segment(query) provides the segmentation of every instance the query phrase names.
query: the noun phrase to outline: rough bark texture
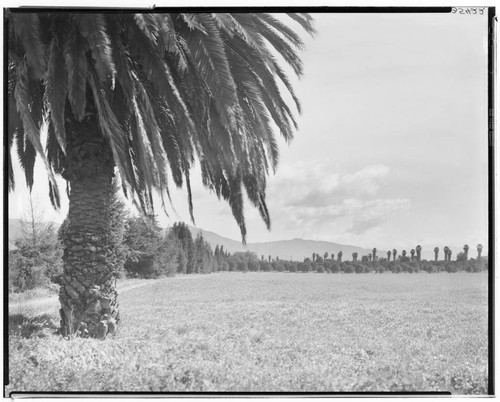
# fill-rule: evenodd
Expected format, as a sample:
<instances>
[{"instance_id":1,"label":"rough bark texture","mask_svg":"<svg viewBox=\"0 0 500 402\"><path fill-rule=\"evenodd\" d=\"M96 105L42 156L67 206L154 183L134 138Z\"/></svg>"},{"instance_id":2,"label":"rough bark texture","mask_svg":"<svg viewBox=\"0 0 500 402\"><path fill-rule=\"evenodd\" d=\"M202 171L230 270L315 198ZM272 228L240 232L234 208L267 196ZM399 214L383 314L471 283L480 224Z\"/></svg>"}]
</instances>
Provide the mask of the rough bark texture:
<instances>
[{"instance_id":1,"label":"rough bark texture","mask_svg":"<svg viewBox=\"0 0 500 402\"><path fill-rule=\"evenodd\" d=\"M64 336L86 336L102 338L115 332L119 318L115 272L116 258L111 240L110 209L112 198L112 182L114 165L110 147L100 133L96 118L86 117L83 122L66 121L68 136L68 153L65 170L63 175L70 185L69 198L69 210L63 235L64 251L63 257L64 269L60 279L61 331Z\"/></svg>"}]
</instances>

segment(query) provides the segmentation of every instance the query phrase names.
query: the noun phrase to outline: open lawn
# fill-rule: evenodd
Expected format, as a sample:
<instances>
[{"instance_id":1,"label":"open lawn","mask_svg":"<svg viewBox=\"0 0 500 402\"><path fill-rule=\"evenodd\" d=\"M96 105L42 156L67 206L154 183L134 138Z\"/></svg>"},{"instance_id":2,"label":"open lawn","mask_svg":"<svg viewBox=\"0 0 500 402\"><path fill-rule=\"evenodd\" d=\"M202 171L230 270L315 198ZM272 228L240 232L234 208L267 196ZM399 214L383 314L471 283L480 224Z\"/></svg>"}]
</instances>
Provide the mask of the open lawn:
<instances>
[{"instance_id":1,"label":"open lawn","mask_svg":"<svg viewBox=\"0 0 500 402\"><path fill-rule=\"evenodd\" d=\"M10 315L9 364L10 384L5 391L181 391L261 391L265 392L286 391L326 392L347 391L449 391L455 393L486 393L488 381L487 362L487 273L383 274L222 273L218 274L150 280L145 285L123 288L121 299L122 324L118 335L103 341L86 339L65 340L54 333L58 323L57 303L24 307L18 303Z\"/></svg>"}]
</instances>

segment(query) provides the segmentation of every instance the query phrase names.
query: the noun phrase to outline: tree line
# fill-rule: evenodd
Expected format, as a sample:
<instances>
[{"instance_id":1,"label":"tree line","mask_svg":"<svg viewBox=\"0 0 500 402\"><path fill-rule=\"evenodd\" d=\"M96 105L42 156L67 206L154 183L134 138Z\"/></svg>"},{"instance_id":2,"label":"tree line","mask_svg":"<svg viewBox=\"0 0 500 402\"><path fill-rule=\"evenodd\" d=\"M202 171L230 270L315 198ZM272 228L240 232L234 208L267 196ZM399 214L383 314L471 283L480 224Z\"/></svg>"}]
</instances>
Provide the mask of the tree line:
<instances>
[{"instance_id":1,"label":"tree line","mask_svg":"<svg viewBox=\"0 0 500 402\"><path fill-rule=\"evenodd\" d=\"M403 249L400 254L395 248L384 256L379 256L375 247L370 254L359 257L357 252L352 253L351 260L346 260L342 251L335 253L314 253L300 262L261 255L249 251L231 253L218 244L213 249L200 232L195 238L186 223L178 222L165 230L160 227L155 217L132 216L127 211L118 194L118 187L115 183L110 212L112 242L108 252L114 268L113 277L155 278L180 274L205 274L217 272L304 272L330 273L409 272L478 272L488 269L488 259L482 256L482 244L476 245L477 255L475 259L469 258L469 246L464 244L463 251L457 254L456 260L452 261L449 247L444 247L444 260L439 260L439 247L434 248L434 260L429 261L421 258L422 247L419 245L410 251L410 255ZM62 272L63 240L69 223L66 219L58 230L54 225L43 222L43 215L38 211L30 194L26 216L22 220L22 235L15 241L16 249L9 252L9 287L11 291L22 291L42 286L56 288L55 284L59 284Z\"/></svg>"},{"instance_id":2,"label":"tree line","mask_svg":"<svg viewBox=\"0 0 500 402\"><path fill-rule=\"evenodd\" d=\"M126 212L123 202L119 199L116 184L111 205L111 245L108 249L108 256L114 267L113 277L118 278L130 277L157 278L161 276L172 276L176 274L210 273L218 270L217 261L211 247L201 234L194 238L186 224L176 223L165 231L160 227L155 217L131 216ZM67 218L58 229L53 223L44 223L43 216L36 208L30 194L27 212L21 221L21 235L15 240L15 249L9 251L9 290L14 291L23 291L42 286L49 287L60 283L60 278L63 271L63 240L69 225Z\"/></svg>"},{"instance_id":3,"label":"tree line","mask_svg":"<svg viewBox=\"0 0 500 402\"><path fill-rule=\"evenodd\" d=\"M460 271L473 272L480 272L488 269L488 260L484 257L473 259L459 258L455 261L447 260L437 260L431 261L408 257L405 252L396 259L378 258L373 259L373 255L362 256L360 261L357 257L357 253L353 253L352 260L342 261L342 252L337 253L337 260L333 254L324 253L322 256L314 252L312 259L307 257L302 261L285 260L275 257L261 255L260 260L254 252L239 252L231 254L216 246L215 253L218 264L219 270L223 271L284 272L306 272L329 273L381 273L386 272L399 273L403 272L414 273L421 271L430 273L443 271L451 273Z\"/></svg>"}]
</instances>

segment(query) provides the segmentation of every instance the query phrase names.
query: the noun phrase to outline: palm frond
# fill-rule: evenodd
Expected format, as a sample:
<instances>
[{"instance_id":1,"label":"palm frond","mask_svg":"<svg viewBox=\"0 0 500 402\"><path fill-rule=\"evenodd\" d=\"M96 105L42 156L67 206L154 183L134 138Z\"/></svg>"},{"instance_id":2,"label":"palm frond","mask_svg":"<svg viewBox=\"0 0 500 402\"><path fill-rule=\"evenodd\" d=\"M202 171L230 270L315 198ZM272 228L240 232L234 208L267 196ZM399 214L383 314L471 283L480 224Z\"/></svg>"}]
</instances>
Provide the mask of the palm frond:
<instances>
[{"instance_id":1,"label":"palm frond","mask_svg":"<svg viewBox=\"0 0 500 402\"><path fill-rule=\"evenodd\" d=\"M272 61L273 69L285 86L292 97L296 106L298 113L300 114L302 113L302 109L300 101L296 95L291 83L286 75L274 58Z\"/></svg>"},{"instance_id":2,"label":"palm frond","mask_svg":"<svg viewBox=\"0 0 500 402\"><path fill-rule=\"evenodd\" d=\"M235 83L229 66L224 43L214 21L210 15L202 14L198 16L198 21L205 29L206 35L197 30L191 31L187 36L187 42L190 49L190 54L193 58L200 75L205 81L212 94L222 122L227 127L231 127L232 115L237 102L235 94Z\"/></svg>"},{"instance_id":3,"label":"palm frond","mask_svg":"<svg viewBox=\"0 0 500 402\"><path fill-rule=\"evenodd\" d=\"M14 96L16 100L16 106L22 120L24 129L25 135L44 162L49 179L53 186L53 191L58 194L58 188L53 173L52 168L44 152L40 139L40 134L39 127L36 126L29 108L30 101L29 88L32 87L28 77L28 69L27 62L24 61L17 66L17 74L16 85L14 91Z\"/></svg>"},{"instance_id":4,"label":"palm frond","mask_svg":"<svg viewBox=\"0 0 500 402\"><path fill-rule=\"evenodd\" d=\"M257 18L258 18L267 24L271 27L274 28L277 33L282 35L291 43L300 50L302 50L304 45L303 41L297 33L285 24L281 22L281 21L270 14L266 13L260 13L256 14Z\"/></svg>"},{"instance_id":5,"label":"palm frond","mask_svg":"<svg viewBox=\"0 0 500 402\"><path fill-rule=\"evenodd\" d=\"M109 78L113 79L116 72L113 60L112 49L109 37L107 33L106 22L102 14L80 14L76 20L79 32L81 36L88 44L90 51L95 62L95 67L101 82Z\"/></svg>"},{"instance_id":6,"label":"palm frond","mask_svg":"<svg viewBox=\"0 0 500 402\"><path fill-rule=\"evenodd\" d=\"M8 181L8 187L9 191L13 191L15 188L15 179L14 174L11 157L12 147L14 142L14 138L17 130L12 131L8 130L7 137L7 149L3 156L7 159ZM9 104L8 108L12 107Z\"/></svg>"},{"instance_id":7,"label":"palm frond","mask_svg":"<svg viewBox=\"0 0 500 402\"><path fill-rule=\"evenodd\" d=\"M300 24L305 31L311 35L315 34L317 32L316 31L313 24L313 20L311 16L307 13L287 13L288 16Z\"/></svg>"},{"instance_id":8,"label":"palm frond","mask_svg":"<svg viewBox=\"0 0 500 402\"><path fill-rule=\"evenodd\" d=\"M36 152L32 144L27 140L23 130L18 130L16 138L16 145L19 163L25 175L26 185L31 192L34 182L34 167L36 160Z\"/></svg>"},{"instance_id":9,"label":"palm frond","mask_svg":"<svg viewBox=\"0 0 500 402\"><path fill-rule=\"evenodd\" d=\"M146 36L151 43L155 46L157 45L157 41L159 32L158 22L154 15L148 14L134 14L134 19L137 25Z\"/></svg>"},{"instance_id":10,"label":"palm frond","mask_svg":"<svg viewBox=\"0 0 500 402\"><path fill-rule=\"evenodd\" d=\"M267 206L265 202L265 178L257 174L247 174L243 176L243 182L248 198L259 211L261 217L265 223L268 230L272 229L271 228L271 220L269 212Z\"/></svg>"},{"instance_id":11,"label":"palm frond","mask_svg":"<svg viewBox=\"0 0 500 402\"><path fill-rule=\"evenodd\" d=\"M51 204L55 207L53 208L59 209L60 207L60 196L58 191L51 182L50 179L48 183L49 187L49 198L51 202Z\"/></svg>"},{"instance_id":12,"label":"palm frond","mask_svg":"<svg viewBox=\"0 0 500 402\"><path fill-rule=\"evenodd\" d=\"M234 33L250 46L256 50L262 59L267 60L269 53L266 48L265 42L256 27L252 14L246 13L232 13L231 16L235 23L234 26Z\"/></svg>"},{"instance_id":13,"label":"palm frond","mask_svg":"<svg viewBox=\"0 0 500 402\"><path fill-rule=\"evenodd\" d=\"M40 19L36 13L11 13L7 14L10 18L9 24L12 24L16 35L24 50L28 63L33 69L37 78L41 79L44 74L46 66L45 59L45 46L40 37Z\"/></svg>"},{"instance_id":14,"label":"palm frond","mask_svg":"<svg viewBox=\"0 0 500 402\"><path fill-rule=\"evenodd\" d=\"M158 28L158 45L161 53L159 54L163 57L164 56L163 49L167 52L174 53L176 50L176 36L173 22L170 14L154 14L155 19L156 17Z\"/></svg>"},{"instance_id":15,"label":"palm frond","mask_svg":"<svg viewBox=\"0 0 500 402\"><path fill-rule=\"evenodd\" d=\"M95 104L98 112L99 124L102 131L110 144L115 162L118 166L121 177L127 183L134 183L134 174L130 160L126 140L127 136L119 122L118 122L101 85L98 79L97 74L94 68L90 65L89 78L89 83L92 90Z\"/></svg>"},{"instance_id":16,"label":"palm frond","mask_svg":"<svg viewBox=\"0 0 500 402\"><path fill-rule=\"evenodd\" d=\"M49 47L49 53L48 66L44 81L45 85L45 96L47 97L48 107L55 134L60 147L64 154L66 154L66 133L64 121L65 108L67 93L67 75L64 66L64 60L57 36L54 36Z\"/></svg>"},{"instance_id":17,"label":"palm frond","mask_svg":"<svg viewBox=\"0 0 500 402\"><path fill-rule=\"evenodd\" d=\"M242 187L241 180L238 174L236 176L228 178L228 181L222 181L222 193L223 197L229 204L233 215L239 227L242 238L242 243L246 245L246 227L244 213L244 205Z\"/></svg>"},{"instance_id":18,"label":"palm frond","mask_svg":"<svg viewBox=\"0 0 500 402\"><path fill-rule=\"evenodd\" d=\"M274 48L291 67L298 76L302 76L303 68L301 60L295 51L285 39L279 35L265 23L255 14L253 20L258 31Z\"/></svg>"},{"instance_id":19,"label":"palm frond","mask_svg":"<svg viewBox=\"0 0 500 402\"><path fill-rule=\"evenodd\" d=\"M190 217L193 224L196 225L194 215L194 211L192 197L191 183L190 180L189 169L185 169L185 175L187 192L187 196L189 211Z\"/></svg>"},{"instance_id":20,"label":"palm frond","mask_svg":"<svg viewBox=\"0 0 500 402\"><path fill-rule=\"evenodd\" d=\"M203 35L208 36L209 34L205 27L203 22L200 20L205 16L202 14L186 13L182 13L180 14L192 32L193 31L198 31L202 33Z\"/></svg>"},{"instance_id":21,"label":"palm frond","mask_svg":"<svg viewBox=\"0 0 500 402\"><path fill-rule=\"evenodd\" d=\"M77 29L73 28L65 41L64 52L65 63L68 76L68 98L74 115L78 121L82 120L84 116L86 103L86 88L88 76L88 66L86 54L86 43L82 38Z\"/></svg>"},{"instance_id":22,"label":"palm frond","mask_svg":"<svg viewBox=\"0 0 500 402\"><path fill-rule=\"evenodd\" d=\"M53 168L56 174L62 174L65 168L66 164L66 159L65 161L66 154L62 152L62 148L61 148L56 135L54 125L51 119L48 119L47 124L47 135L46 150L47 158L50 164Z\"/></svg>"},{"instance_id":23,"label":"palm frond","mask_svg":"<svg viewBox=\"0 0 500 402\"><path fill-rule=\"evenodd\" d=\"M158 93L168 104L170 109L174 110L176 115L183 119L185 123L190 129L194 129L195 125L191 114L180 94L178 88L175 84L172 78L172 72L169 67L160 57L158 50L154 45L140 29L138 29L135 23L128 26L130 39L130 48L131 56L137 59L150 82L154 82L157 86Z\"/></svg>"}]
</instances>

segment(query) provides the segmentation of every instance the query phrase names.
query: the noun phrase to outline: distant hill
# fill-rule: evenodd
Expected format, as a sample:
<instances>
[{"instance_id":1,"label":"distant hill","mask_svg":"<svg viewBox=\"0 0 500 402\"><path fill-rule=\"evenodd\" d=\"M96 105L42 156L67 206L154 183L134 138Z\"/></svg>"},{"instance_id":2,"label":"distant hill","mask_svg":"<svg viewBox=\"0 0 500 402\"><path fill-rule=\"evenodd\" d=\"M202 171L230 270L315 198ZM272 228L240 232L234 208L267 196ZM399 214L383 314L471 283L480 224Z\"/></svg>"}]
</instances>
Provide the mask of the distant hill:
<instances>
[{"instance_id":1,"label":"distant hill","mask_svg":"<svg viewBox=\"0 0 500 402\"><path fill-rule=\"evenodd\" d=\"M216 245L222 245L224 249L232 253L243 251L251 251L256 253L259 257L263 254L266 259L270 254L272 258L278 257L281 259L301 261L306 257L311 257L313 253L317 253L322 256L326 252L335 254L335 260L337 257L337 253L342 250L343 256L343 260L352 260L352 253L357 252L360 259L362 255L371 253L372 250L350 245L347 245L324 241L320 241L299 239L285 240L269 242L249 243L244 247L240 241L236 241L202 229L189 226L193 236L196 237L200 231L206 240L214 249Z\"/></svg>"}]
</instances>

